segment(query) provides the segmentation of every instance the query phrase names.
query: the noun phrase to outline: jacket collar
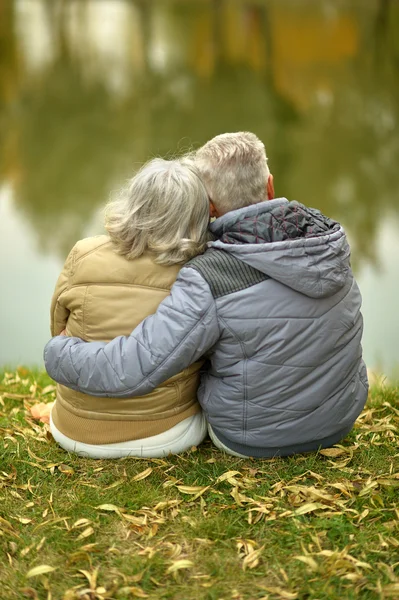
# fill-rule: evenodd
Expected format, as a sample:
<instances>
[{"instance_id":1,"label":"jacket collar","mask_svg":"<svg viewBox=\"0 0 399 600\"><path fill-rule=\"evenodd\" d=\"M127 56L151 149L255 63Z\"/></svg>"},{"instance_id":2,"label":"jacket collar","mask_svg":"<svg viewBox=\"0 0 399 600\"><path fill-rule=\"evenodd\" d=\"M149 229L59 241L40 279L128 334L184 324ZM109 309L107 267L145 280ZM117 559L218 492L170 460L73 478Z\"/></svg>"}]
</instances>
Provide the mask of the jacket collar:
<instances>
[{"instance_id":1,"label":"jacket collar","mask_svg":"<svg viewBox=\"0 0 399 600\"><path fill-rule=\"evenodd\" d=\"M210 224L209 229L217 239L222 236L224 232L229 230L229 227L241 219L246 219L250 217L260 215L270 211L281 205L288 204L288 200L283 197L276 199L262 202L229 212L220 217Z\"/></svg>"}]
</instances>

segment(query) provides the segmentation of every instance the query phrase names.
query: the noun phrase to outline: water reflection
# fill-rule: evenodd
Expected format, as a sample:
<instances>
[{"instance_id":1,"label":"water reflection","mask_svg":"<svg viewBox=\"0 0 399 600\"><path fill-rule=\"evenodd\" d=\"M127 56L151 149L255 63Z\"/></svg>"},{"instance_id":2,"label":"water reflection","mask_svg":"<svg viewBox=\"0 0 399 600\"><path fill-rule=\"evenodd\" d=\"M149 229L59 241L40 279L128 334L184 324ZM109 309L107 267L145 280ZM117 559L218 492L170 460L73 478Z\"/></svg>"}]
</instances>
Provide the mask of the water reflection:
<instances>
[{"instance_id":1,"label":"water reflection","mask_svg":"<svg viewBox=\"0 0 399 600\"><path fill-rule=\"evenodd\" d=\"M40 251L64 258L71 245L82 236L110 191L148 157L198 145L221 131L247 129L255 131L267 144L278 193L318 207L342 222L350 232L356 268L378 263L379 224L397 213L399 140L395 133L399 114L398 43L399 3L375 0L340 3L330 1L258 0L129 0L0 0L0 182L12 187L16 210L34 231Z\"/></svg>"}]
</instances>

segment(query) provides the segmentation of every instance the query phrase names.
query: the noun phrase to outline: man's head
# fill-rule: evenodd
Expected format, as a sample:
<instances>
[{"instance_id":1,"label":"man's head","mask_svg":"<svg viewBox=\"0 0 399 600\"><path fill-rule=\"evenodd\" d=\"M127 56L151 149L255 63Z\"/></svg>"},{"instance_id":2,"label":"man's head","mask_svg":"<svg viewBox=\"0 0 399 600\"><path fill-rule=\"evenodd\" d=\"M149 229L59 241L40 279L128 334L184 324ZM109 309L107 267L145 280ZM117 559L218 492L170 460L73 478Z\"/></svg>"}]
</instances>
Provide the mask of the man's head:
<instances>
[{"instance_id":1,"label":"man's head","mask_svg":"<svg viewBox=\"0 0 399 600\"><path fill-rule=\"evenodd\" d=\"M219 134L195 152L195 161L210 197L211 207L211 216L220 216L228 212L274 198L273 179L268 167L265 146L255 134L248 132Z\"/></svg>"}]
</instances>

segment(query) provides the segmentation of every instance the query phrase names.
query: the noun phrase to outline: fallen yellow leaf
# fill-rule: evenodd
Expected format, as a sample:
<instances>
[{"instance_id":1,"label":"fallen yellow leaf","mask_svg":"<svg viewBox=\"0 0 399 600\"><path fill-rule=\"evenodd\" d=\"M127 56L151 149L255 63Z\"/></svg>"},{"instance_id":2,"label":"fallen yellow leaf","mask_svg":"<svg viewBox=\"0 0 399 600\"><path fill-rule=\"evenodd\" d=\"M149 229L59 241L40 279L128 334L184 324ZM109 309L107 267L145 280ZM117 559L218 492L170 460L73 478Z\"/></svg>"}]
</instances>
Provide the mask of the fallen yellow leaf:
<instances>
[{"instance_id":1,"label":"fallen yellow leaf","mask_svg":"<svg viewBox=\"0 0 399 600\"><path fill-rule=\"evenodd\" d=\"M176 561L170 566L169 566L167 570L167 574L173 573L183 569L188 569L194 566L194 563L191 561L186 559L182 559L177 561Z\"/></svg>"},{"instance_id":2,"label":"fallen yellow leaf","mask_svg":"<svg viewBox=\"0 0 399 600\"><path fill-rule=\"evenodd\" d=\"M133 481L138 481L142 480L146 478L152 473L153 469L150 467L148 468L135 476L130 480Z\"/></svg>"},{"instance_id":3,"label":"fallen yellow leaf","mask_svg":"<svg viewBox=\"0 0 399 600\"><path fill-rule=\"evenodd\" d=\"M117 505L109 504L103 504L95 507L96 510L100 510L108 512L112 512L121 513L125 511L126 509L115 506Z\"/></svg>"},{"instance_id":4,"label":"fallen yellow leaf","mask_svg":"<svg viewBox=\"0 0 399 600\"><path fill-rule=\"evenodd\" d=\"M294 515L298 516L300 515L304 515L319 509L328 509L329 507L319 503L305 503L294 511Z\"/></svg>"},{"instance_id":5,"label":"fallen yellow leaf","mask_svg":"<svg viewBox=\"0 0 399 600\"><path fill-rule=\"evenodd\" d=\"M94 529L91 527L87 527L77 538L77 540L85 539L94 533Z\"/></svg>"},{"instance_id":6,"label":"fallen yellow leaf","mask_svg":"<svg viewBox=\"0 0 399 600\"><path fill-rule=\"evenodd\" d=\"M259 558L264 549L264 545L262 547L256 550L251 551L244 559L243 562L243 569L245 572L246 568L252 569L259 565Z\"/></svg>"},{"instance_id":7,"label":"fallen yellow leaf","mask_svg":"<svg viewBox=\"0 0 399 600\"><path fill-rule=\"evenodd\" d=\"M294 556L293 558L302 562L310 567L312 571L317 571L318 569L318 565L316 561L310 556Z\"/></svg>"},{"instance_id":8,"label":"fallen yellow leaf","mask_svg":"<svg viewBox=\"0 0 399 600\"><path fill-rule=\"evenodd\" d=\"M23 517L17 517L17 520L22 524L28 524L32 522L32 519L27 518Z\"/></svg>"},{"instance_id":9,"label":"fallen yellow leaf","mask_svg":"<svg viewBox=\"0 0 399 600\"><path fill-rule=\"evenodd\" d=\"M87 525L91 523L90 519L82 518L78 520L71 526L71 529L79 528L85 525Z\"/></svg>"},{"instance_id":10,"label":"fallen yellow leaf","mask_svg":"<svg viewBox=\"0 0 399 600\"><path fill-rule=\"evenodd\" d=\"M373 489L376 487L378 487L378 483L375 481L373 481L369 483L359 492L359 497L361 497L367 495Z\"/></svg>"},{"instance_id":11,"label":"fallen yellow leaf","mask_svg":"<svg viewBox=\"0 0 399 600\"><path fill-rule=\"evenodd\" d=\"M320 454L324 456L333 458L336 457L341 456L347 452L345 450L341 448L337 448L333 447L334 448L328 448L320 450L319 453Z\"/></svg>"},{"instance_id":12,"label":"fallen yellow leaf","mask_svg":"<svg viewBox=\"0 0 399 600\"><path fill-rule=\"evenodd\" d=\"M381 589L381 591L383 595L382 597L387 597L398 598L399 596L399 583L393 583L385 586Z\"/></svg>"},{"instance_id":13,"label":"fallen yellow leaf","mask_svg":"<svg viewBox=\"0 0 399 600\"><path fill-rule=\"evenodd\" d=\"M41 394L42 396L55 391L56 389L57 388L53 385L48 385L42 390Z\"/></svg>"},{"instance_id":14,"label":"fallen yellow leaf","mask_svg":"<svg viewBox=\"0 0 399 600\"><path fill-rule=\"evenodd\" d=\"M55 568L51 566L47 565L40 565L31 569L30 569L26 575L26 578L30 578L48 573L55 571Z\"/></svg>"},{"instance_id":15,"label":"fallen yellow leaf","mask_svg":"<svg viewBox=\"0 0 399 600\"><path fill-rule=\"evenodd\" d=\"M75 472L73 468L69 466L64 464L60 464L58 467L58 469L61 473L66 475L69 476L74 474Z\"/></svg>"},{"instance_id":16,"label":"fallen yellow leaf","mask_svg":"<svg viewBox=\"0 0 399 600\"><path fill-rule=\"evenodd\" d=\"M239 472L234 470L230 471L228 471L223 474L216 479L216 483L219 483L229 479L237 475L241 476L243 475Z\"/></svg>"}]
</instances>

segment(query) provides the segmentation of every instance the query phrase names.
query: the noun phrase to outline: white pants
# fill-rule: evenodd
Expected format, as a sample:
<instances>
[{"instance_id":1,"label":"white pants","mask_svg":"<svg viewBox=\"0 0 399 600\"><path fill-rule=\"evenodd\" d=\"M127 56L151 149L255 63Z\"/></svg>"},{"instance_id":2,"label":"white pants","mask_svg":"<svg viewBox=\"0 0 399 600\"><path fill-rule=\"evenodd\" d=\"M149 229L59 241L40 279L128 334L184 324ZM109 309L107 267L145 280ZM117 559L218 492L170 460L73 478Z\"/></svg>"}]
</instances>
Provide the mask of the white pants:
<instances>
[{"instance_id":1,"label":"white pants","mask_svg":"<svg viewBox=\"0 0 399 600\"><path fill-rule=\"evenodd\" d=\"M66 451L75 453L82 457L97 459L113 459L129 456L147 458L153 458L164 457L170 454L178 454L198 445L204 440L207 430L205 418L202 413L198 413L184 420L163 433L143 439L102 445L87 444L75 441L62 434L55 426L50 414L50 428L55 441Z\"/></svg>"}]
</instances>

